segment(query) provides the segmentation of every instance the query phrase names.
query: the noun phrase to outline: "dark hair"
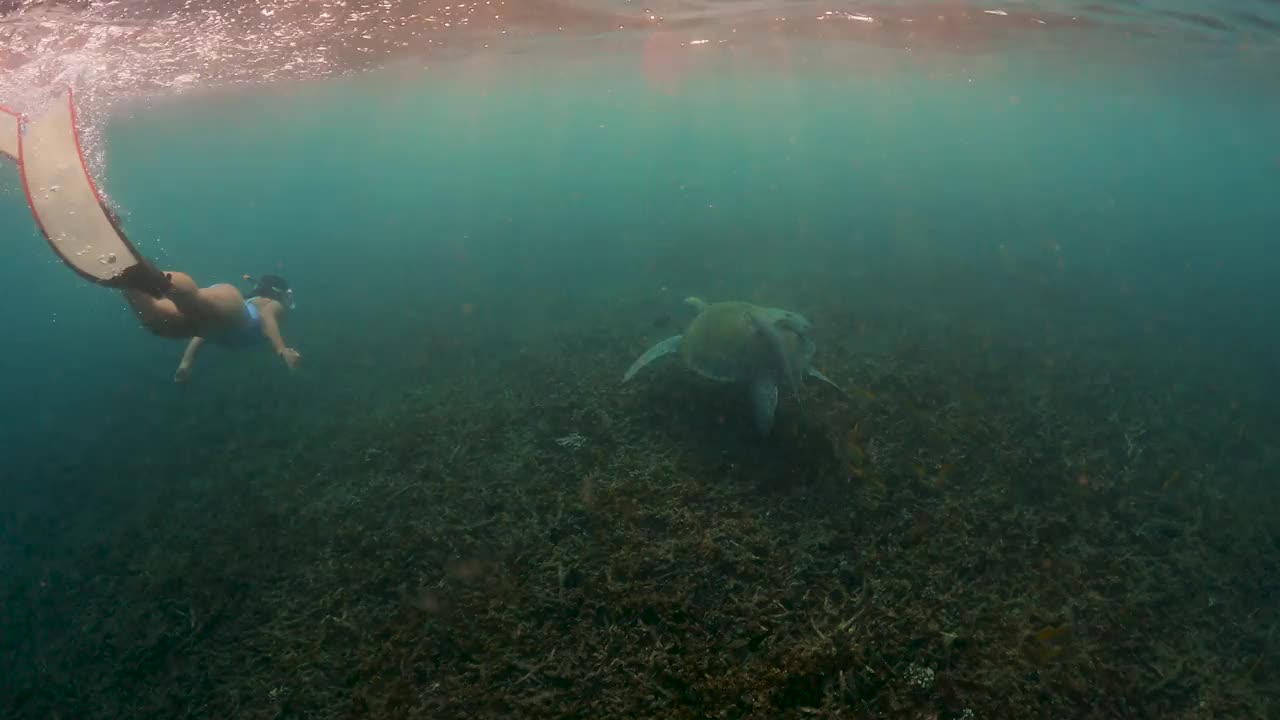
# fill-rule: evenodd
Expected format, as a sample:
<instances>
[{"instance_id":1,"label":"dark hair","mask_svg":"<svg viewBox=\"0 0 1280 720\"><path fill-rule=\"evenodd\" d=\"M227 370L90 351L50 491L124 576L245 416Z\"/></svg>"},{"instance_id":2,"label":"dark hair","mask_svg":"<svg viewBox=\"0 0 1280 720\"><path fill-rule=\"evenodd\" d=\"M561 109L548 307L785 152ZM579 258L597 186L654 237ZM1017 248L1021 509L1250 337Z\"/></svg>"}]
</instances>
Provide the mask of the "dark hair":
<instances>
[{"instance_id":1,"label":"dark hair","mask_svg":"<svg viewBox=\"0 0 1280 720\"><path fill-rule=\"evenodd\" d=\"M283 277L276 275L263 275L256 279L256 285L251 295L272 299L284 303L289 289L288 283Z\"/></svg>"}]
</instances>

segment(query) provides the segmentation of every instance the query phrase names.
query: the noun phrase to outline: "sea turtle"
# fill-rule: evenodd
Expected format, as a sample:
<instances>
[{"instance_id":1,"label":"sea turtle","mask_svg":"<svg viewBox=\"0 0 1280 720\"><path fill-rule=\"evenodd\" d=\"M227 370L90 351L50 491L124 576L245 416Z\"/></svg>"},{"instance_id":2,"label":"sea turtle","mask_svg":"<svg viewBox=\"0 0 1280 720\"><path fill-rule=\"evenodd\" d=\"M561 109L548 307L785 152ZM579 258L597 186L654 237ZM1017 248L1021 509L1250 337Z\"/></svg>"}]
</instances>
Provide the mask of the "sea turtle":
<instances>
[{"instance_id":1,"label":"sea turtle","mask_svg":"<svg viewBox=\"0 0 1280 720\"><path fill-rule=\"evenodd\" d=\"M750 390L757 429L766 436L771 430L778 400L779 385L785 385L799 402L799 390L805 375L810 375L840 390L836 384L811 365L816 346L808 336L810 324L802 315L786 310L733 301L710 304L693 296L684 301L699 312L682 334L661 340L639 357L624 374L623 383L629 381L641 368L668 354L678 353L687 367L702 376L720 382L746 384Z\"/></svg>"}]
</instances>

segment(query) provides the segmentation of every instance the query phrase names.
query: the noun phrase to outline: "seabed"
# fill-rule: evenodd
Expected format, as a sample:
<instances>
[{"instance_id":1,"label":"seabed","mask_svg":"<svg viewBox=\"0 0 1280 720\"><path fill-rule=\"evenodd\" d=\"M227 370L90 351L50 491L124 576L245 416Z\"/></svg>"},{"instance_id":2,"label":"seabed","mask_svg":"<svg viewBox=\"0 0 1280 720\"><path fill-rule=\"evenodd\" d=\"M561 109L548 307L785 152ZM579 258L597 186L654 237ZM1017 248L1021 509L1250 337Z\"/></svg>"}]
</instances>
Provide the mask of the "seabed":
<instances>
[{"instance_id":1,"label":"seabed","mask_svg":"<svg viewBox=\"0 0 1280 720\"><path fill-rule=\"evenodd\" d=\"M1067 295L1035 304L972 289L966 304L932 277L933 300L909 301L812 285L794 305L815 323L818 367L850 392L848 400L817 383L806 385L803 410L784 398L773 437L755 437L745 396L664 362L622 387L620 374L640 351L684 322L678 303L637 296L577 305L582 313L523 341L503 340L506 318L445 313L427 319L413 351L348 360L403 386L394 401L363 408L336 391L321 429L307 431L235 416L236 432L202 446L158 448L130 478L102 477L104 498L58 516L14 515L13 537L59 536L6 558L0 714L7 718L803 718L1275 718L1280 668L1278 498L1263 469L1274 459L1274 419L1213 349L1135 333L1132 318L1086 312ZM112 472L86 461L83 472Z\"/></svg>"}]
</instances>

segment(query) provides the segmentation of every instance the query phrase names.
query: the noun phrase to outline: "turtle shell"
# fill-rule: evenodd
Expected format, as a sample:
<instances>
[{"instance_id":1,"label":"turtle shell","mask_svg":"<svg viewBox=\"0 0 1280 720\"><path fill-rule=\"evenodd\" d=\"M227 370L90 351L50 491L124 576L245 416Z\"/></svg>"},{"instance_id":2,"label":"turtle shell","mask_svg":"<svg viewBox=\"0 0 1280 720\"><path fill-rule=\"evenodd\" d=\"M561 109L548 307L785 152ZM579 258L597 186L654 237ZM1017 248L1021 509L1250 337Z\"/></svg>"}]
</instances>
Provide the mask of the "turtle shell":
<instances>
[{"instance_id":1,"label":"turtle shell","mask_svg":"<svg viewBox=\"0 0 1280 720\"><path fill-rule=\"evenodd\" d=\"M764 314L770 321L779 322L784 311L756 306L746 302L723 302L707 306L690 324L684 334L680 349L681 358L691 370L707 378L722 382L737 382L751 380L761 368L768 367L772 360L769 347L753 325L751 318L752 314ZM797 334L789 325L779 325L785 338L806 364L813 356L815 347L808 338Z\"/></svg>"}]
</instances>

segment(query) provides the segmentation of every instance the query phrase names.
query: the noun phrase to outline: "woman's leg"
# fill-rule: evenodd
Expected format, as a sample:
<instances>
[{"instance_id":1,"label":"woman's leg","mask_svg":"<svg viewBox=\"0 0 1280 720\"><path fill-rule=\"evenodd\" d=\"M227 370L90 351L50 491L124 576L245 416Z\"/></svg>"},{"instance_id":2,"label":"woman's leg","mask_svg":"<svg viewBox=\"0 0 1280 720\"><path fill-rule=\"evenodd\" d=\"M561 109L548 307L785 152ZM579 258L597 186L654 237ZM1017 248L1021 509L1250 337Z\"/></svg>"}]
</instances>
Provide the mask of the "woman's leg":
<instances>
[{"instance_id":1,"label":"woman's leg","mask_svg":"<svg viewBox=\"0 0 1280 720\"><path fill-rule=\"evenodd\" d=\"M223 331L237 329L250 322L243 295L233 284L217 284L206 288L199 288L194 295L194 299L188 305L184 299L174 298L180 309L187 308L199 315L187 315L195 318L196 334L202 336Z\"/></svg>"},{"instance_id":2,"label":"woman's leg","mask_svg":"<svg viewBox=\"0 0 1280 720\"><path fill-rule=\"evenodd\" d=\"M228 284L218 284L205 288L199 288L191 277L182 273L172 272L172 286L167 296L181 313L199 326L221 327L238 322L244 314L244 298L236 287Z\"/></svg>"},{"instance_id":3,"label":"woman's leg","mask_svg":"<svg viewBox=\"0 0 1280 720\"><path fill-rule=\"evenodd\" d=\"M172 285L166 297L157 299L145 293L133 290L123 291L126 300L138 316L144 327L154 334L167 338L201 336L208 332L233 327L244 318L244 298L233 285L220 284L207 288L199 288L190 276L176 271L169 271Z\"/></svg>"},{"instance_id":4,"label":"woman's leg","mask_svg":"<svg viewBox=\"0 0 1280 720\"><path fill-rule=\"evenodd\" d=\"M158 336L168 338L180 338L194 336L194 327L190 319L181 312L173 300L168 297L157 298L148 293L132 289L126 289L121 292L145 329ZM175 281L180 277L187 282L194 284L187 275L179 273L171 273Z\"/></svg>"}]
</instances>

